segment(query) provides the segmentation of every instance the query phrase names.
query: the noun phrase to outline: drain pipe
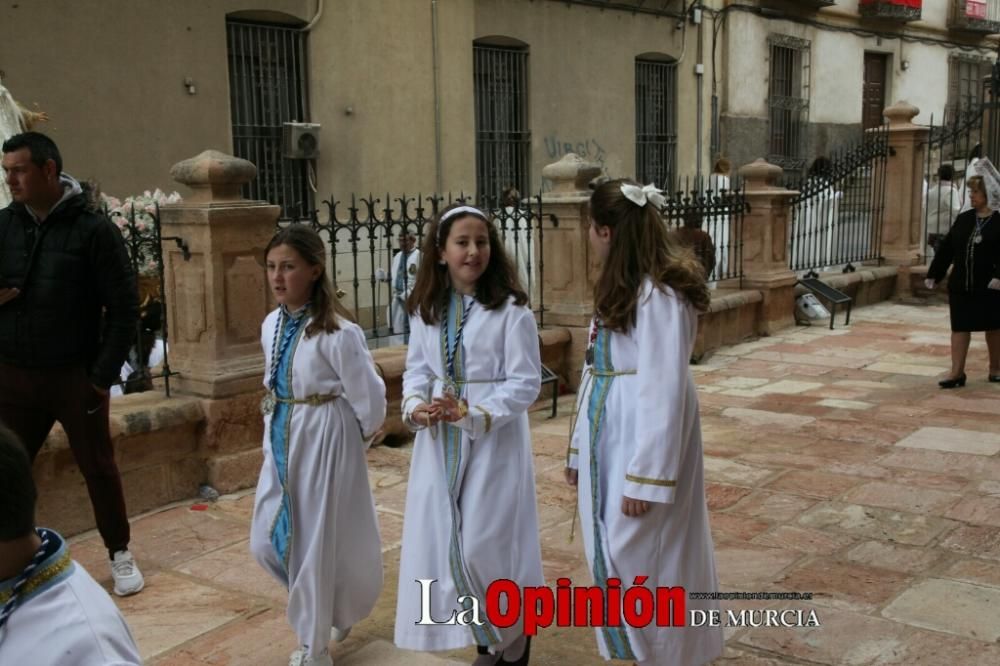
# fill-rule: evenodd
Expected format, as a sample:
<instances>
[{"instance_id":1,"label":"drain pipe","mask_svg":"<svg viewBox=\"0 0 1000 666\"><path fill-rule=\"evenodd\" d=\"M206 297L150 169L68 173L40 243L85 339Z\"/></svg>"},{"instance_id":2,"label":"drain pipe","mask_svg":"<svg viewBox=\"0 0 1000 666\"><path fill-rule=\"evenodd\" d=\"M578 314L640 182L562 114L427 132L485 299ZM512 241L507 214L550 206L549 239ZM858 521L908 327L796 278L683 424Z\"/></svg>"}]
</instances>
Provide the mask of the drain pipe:
<instances>
[{"instance_id":1,"label":"drain pipe","mask_svg":"<svg viewBox=\"0 0 1000 666\"><path fill-rule=\"evenodd\" d=\"M308 24L301 29L304 32L309 32L316 24L320 19L323 13L324 7L324 0L317 0L317 8L316 12L314 16L308 23Z\"/></svg>"},{"instance_id":2,"label":"drain pipe","mask_svg":"<svg viewBox=\"0 0 1000 666\"><path fill-rule=\"evenodd\" d=\"M432 38L432 61L434 105L434 131L435 153L435 181L436 193L440 195L443 191L442 157L441 140L441 112L439 83L438 12L437 0L431 0Z\"/></svg>"}]
</instances>

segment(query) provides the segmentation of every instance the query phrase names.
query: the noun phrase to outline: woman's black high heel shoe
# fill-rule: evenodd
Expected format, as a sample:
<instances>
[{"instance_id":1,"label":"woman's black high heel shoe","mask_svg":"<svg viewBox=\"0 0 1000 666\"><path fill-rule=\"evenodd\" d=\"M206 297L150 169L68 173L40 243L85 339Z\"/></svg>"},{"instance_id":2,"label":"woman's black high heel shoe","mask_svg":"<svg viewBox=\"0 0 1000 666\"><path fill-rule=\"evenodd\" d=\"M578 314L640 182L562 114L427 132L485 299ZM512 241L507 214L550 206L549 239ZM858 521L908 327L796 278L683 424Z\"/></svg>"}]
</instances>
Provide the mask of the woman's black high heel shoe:
<instances>
[{"instance_id":1,"label":"woman's black high heel shoe","mask_svg":"<svg viewBox=\"0 0 1000 666\"><path fill-rule=\"evenodd\" d=\"M945 389L951 389L957 387L965 387L967 377L965 373L956 378L942 380L938 382L940 388Z\"/></svg>"}]
</instances>

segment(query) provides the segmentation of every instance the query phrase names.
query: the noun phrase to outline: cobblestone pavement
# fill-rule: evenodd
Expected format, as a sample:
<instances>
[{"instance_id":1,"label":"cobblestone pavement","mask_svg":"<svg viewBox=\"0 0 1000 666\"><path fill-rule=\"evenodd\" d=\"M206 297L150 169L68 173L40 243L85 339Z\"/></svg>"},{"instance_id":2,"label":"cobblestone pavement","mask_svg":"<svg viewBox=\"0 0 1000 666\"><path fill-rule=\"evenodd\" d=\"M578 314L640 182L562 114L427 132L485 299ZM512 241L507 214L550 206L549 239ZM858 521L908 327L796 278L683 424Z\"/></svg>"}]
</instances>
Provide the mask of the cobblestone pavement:
<instances>
[{"instance_id":1,"label":"cobblestone pavement","mask_svg":"<svg viewBox=\"0 0 1000 666\"><path fill-rule=\"evenodd\" d=\"M812 591L813 601L724 601L725 609L815 609L820 628L728 627L725 664L1000 664L1000 384L986 384L986 353L981 334L973 344L965 389L940 391L934 379L948 367L949 339L947 307L887 304L856 310L851 327L789 329L780 334L724 349L694 370L700 389L708 497L721 584L725 591ZM189 502L135 520L132 545L148 579L143 594L119 601L145 658L158 666L221 664L284 665L296 642L283 617L285 593L252 562L247 545L252 495L243 493L205 507ZM376 611L332 652L341 664L470 663L472 650L422 656L395 650L391 644L409 448L371 450L368 461L382 530L386 580ZM555 420L542 411L532 415L544 566L548 581L565 574L580 584L590 582L579 542L568 543L574 495L561 478L572 397L566 397ZM534 664L601 664L591 629L552 629L538 635L531 650ZM94 533L73 540L72 552L105 586L111 586L103 552Z\"/></svg>"}]
</instances>

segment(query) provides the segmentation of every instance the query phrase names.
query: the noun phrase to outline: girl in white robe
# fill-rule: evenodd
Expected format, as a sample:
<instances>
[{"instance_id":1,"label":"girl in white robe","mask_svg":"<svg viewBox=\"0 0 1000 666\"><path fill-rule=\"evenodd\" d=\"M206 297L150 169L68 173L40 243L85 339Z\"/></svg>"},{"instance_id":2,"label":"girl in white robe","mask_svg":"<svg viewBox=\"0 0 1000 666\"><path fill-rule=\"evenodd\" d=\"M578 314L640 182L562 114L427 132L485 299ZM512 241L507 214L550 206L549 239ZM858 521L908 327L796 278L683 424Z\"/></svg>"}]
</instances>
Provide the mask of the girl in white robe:
<instances>
[{"instance_id":1,"label":"girl in white robe","mask_svg":"<svg viewBox=\"0 0 1000 666\"><path fill-rule=\"evenodd\" d=\"M477 663L527 663L530 649L520 621L504 630L488 623L484 605L486 588L497 579L511 579L521 586L543 585L528 409L539 395L541 368L536 324L496 229L480 209L455 205L443 211L427 235L416 287L410 300L411 334L403 383L403 417L409 426L418 431L413 451L405 511L394 643L401 648L428 651L478 645ZM441 623L471 607L471 602L459 603L461 595L478 599L483 626L416 624L422 619L420 580L435 580L429 591L430 617Z\"/></svg>"},{"instance_id":2,"label":"girl in white robe","mask_svg":"<svg viewBox=\"0 0 1000 666\"><path fill-rule=\"evenodd\" d=\"M327 649L332 633L342 639L351 626L371 613L382 586L381 546L367 473L366 450L386 417L385 388L367 348L363 332L337 302L325 273L324 244L316 233L303 225L292 225L275 235L266 252L269 282L280 307L268 315L262 326L267 392L261 407L264 414L264 459L256 494L249 547L258 563L289 590L287 615L302 647L292 655L292 664L322 665L332 663Z\"/></svg>"},{"instance_id":3,"label":"girl in white robe","mask_svg":"<svg viewBox=\"0 0 1000 666\"><path fill-rule=\"evenodd\" d=\"M590 340L567 461L566 479L578 488L578 510L586 555L595 583L607 589L608 578L619 578L624 589L643 577L647 588L682 586L687 593L716 592L718 586L704 489L702 447L696 388L688 367L697 329L697 310L708 308L709 295L694 258L667 238L654 201L660 195L650 185L643 189L630 181L614 180L597 187L591 199L591 244L604 265L595 288L596 315L590 330ZM599 651L605 659L628 659L643 664L686 666L707 663L723 653L722 628L656 626L655 621L640 629L623 624L619 627L600 627L596 629ZM717 610L718 602L686 598L686 609Z\"/></svg>"}]
</instances>

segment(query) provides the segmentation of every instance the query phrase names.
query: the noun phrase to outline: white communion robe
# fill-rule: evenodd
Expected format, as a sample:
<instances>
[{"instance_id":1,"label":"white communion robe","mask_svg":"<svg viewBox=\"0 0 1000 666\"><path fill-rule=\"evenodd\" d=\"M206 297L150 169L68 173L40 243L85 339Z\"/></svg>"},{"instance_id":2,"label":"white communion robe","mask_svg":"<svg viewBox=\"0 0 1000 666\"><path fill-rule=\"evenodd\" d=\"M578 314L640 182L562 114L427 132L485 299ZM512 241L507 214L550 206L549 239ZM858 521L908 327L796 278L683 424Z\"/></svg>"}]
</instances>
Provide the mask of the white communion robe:
<instances>
[{"instance_id":1,"label":"white communion robe","mask_svg":"<svg viewBox=\"0 0 1000 666\"><path fill-rule=\"evenodd\" d=\"M529 297L529 302L534 305L537 301L536 289L532 282L529 272L529 262L531 266L531 271L537 274L538 267L537 262L532 255L532 250L535 231L532 227L530 217L525 214L521 214L512 206L506 206L504 217L496 221L504 242L505 252L515 267L521 287Z\"/></svg>"},{"instance_id":2,"label":"white communion robe","mask_svg":"<svg viewBox=\"0 0 1000 666\"><path fill-rule=\"evenodd\" d=\"M416 248L407 254L405 269L403 265L404 252L400 251L395 254L390 265L389 281L390 295L390 304L387 308L386 321L391 325L393 333L398 334L408 333L408 317L405 304L416 283L416 277L419 267L421 252ZM405 271L404 288L402 292L396 292L397 277L401 270Z\"/></svg>"},{"instance_id":3,"label":"white communion robe","mask_svg":"<svg viewBox=\"0 0 1000 666\"><path fill-rule=\"evenodd\" d=\"M278 365L277 396L300 400L314 396L337 395L336 399L318 404L278 404L264 419L263 463L256 493L249 548L260 565L289 590L287 617L301 644L315 657L327 649L332 625L345 630L370 614L382 587L381 547L373 498L367 475L366 453L368 440L384 422L386 411L385 388L366 345L363 331L355 324L340 318L338 331L305 337L307 315L281 356L292 361ZM266 368L270 368L280 309L268 314L261 328ZM282 475L286 480L287 495L283 492Z\"/></svg>"},{"instance_id":4,"label":"white communion robe","mask_svg":"<svg viewBox=\"0 0 1000 666\"><path fill-rule=\"evenodd\" d=\"M487 310L468 296L461 300L469 310L463 331L455 364L459 388L469 404L469 413L452 427L442 424L418 431L412 455L404 521L394 642L400 648L426 651L455 649L474 644L503 649L524 633L521 621L504 630L487 623L481 628L458 625L417 625L421 617L421 592L417 579L435 579L430 596L431 618L443 622L464 608L456 599L465 594L480 599L481 619L485 620L485 590L496 579L511 579L521 587L543 585L531 440L527 411L540 392L540 357L537 326L531 311L510 301L494 310ZM403 415L407 424L414 408L443 394L445 367L441 330L445 323L429 326L417 315L411 318L411 336L403 382ZM453 308L460 316L461 306Z\"/></svg>"},{"instance_id":5,"label":"white communion robe","mask_svg":"<svg viewBox=\"0 0 1000 666\"><path fill-rule=\"evenodd\" d=\"M683 586L687 592L716 592L718 587L703 479L703 454L696 387L688 366L697 328L697 314L691 305L668 286L658 290L648 278L642 283L635 327L627 335L598 327L593 353L594 364L585 366L578 404L578 416L567 457L569 467L578 468L578 506L586 555L595 583L605 586L608 578L619 577L624 590L633 585L636 576L647 576L646 588ZM631 659L642 664L687 666L706 663L722 655L723 629L706 627L657 627L654 622L641 629L626 626L623 619L621 628L596 629L598 646L603 658ZM621 510L623 496L651 502L649 511L640 517L627 517ZM687 599L686 609L717 609L719 602Z\"/></svg>"},{"instance_id":6,"label":"white communion robe","mask_svg":"<svg viewBox=\"0 0 1000 666\"><path fill-rule=\"evenodd\" d=\"M703 224L703 229L711 236L717 252L716 265L712 274L708 276L713 288L721 276L731 275L734 271L729 271L730 253L730 238L736 236L731 231L732 220L729 214L715 212L714 214L710 214ZM730 194L731 183L729 176L724 174L711 173L708 180L710 192L717 197L722 197L723 193Z\"/></svg>"},{"instance_id":7,"label":"white communion robe","mask_svg":"<svg viewBox=\"0 0 1000 666\"><path fill-rule=\"evenodd\" d=\"M0 664L7 666L140 666L142 662L134 640L124 619L106 591L98 585L84 568L71 559L65 543L56 535L59 541L57 549L41 563L26 583L21 599L0 635ZM6 601L14 580L0 582L0 607Z\"/></svg>"}]
</instances>

